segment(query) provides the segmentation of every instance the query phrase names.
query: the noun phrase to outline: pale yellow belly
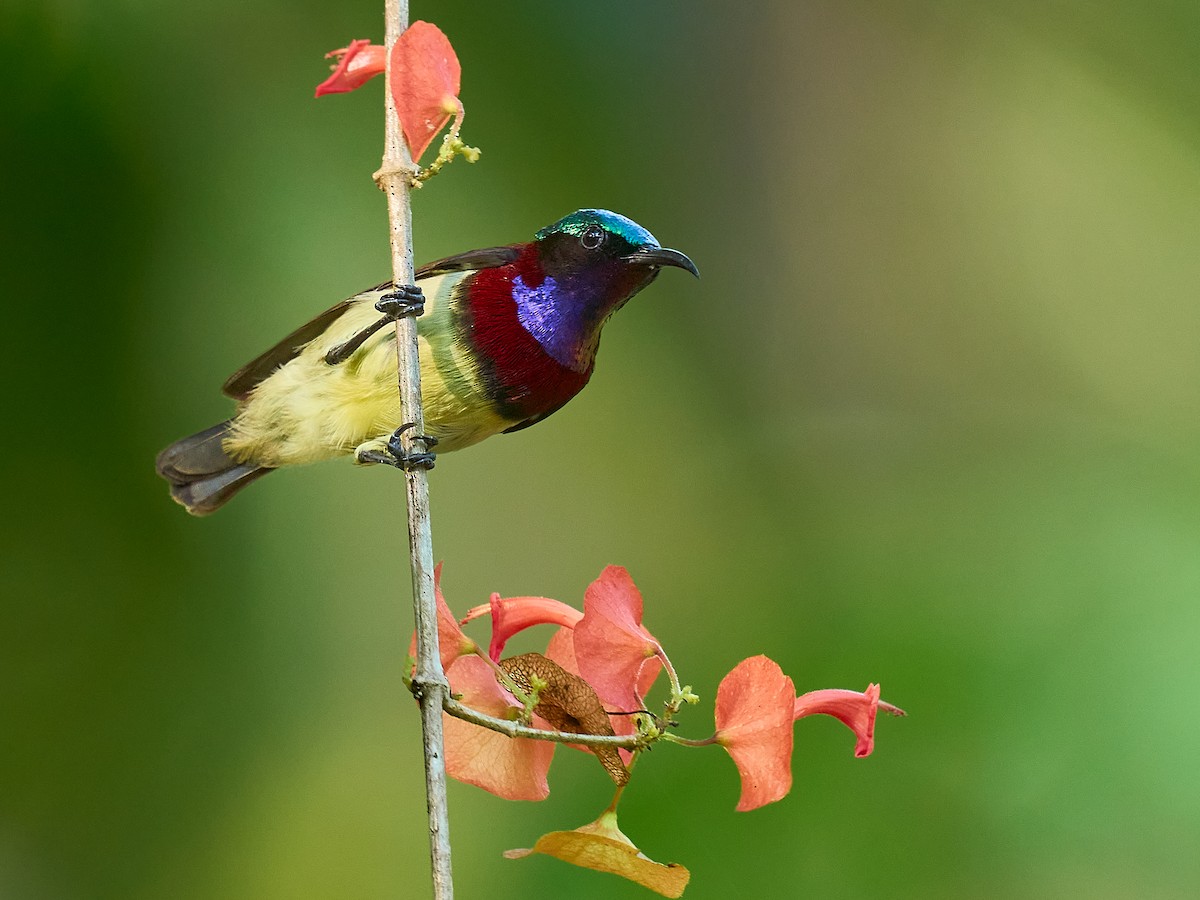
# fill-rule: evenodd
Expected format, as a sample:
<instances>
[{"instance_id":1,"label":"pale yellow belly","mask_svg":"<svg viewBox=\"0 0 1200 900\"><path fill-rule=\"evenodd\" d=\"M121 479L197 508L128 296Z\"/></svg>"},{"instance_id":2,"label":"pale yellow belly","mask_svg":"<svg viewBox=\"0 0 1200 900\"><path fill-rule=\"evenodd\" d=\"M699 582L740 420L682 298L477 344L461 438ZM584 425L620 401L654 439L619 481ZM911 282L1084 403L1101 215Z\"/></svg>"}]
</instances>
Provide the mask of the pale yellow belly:
<instances>
[{"instance_id":1,"label":"pale yellow belly","mask_svg":"<svg viewBox=\"0 0 1200 900\"><path fill-rule=\"evenodd\" d=\"M271 467L307 463L349 454L364 443L385 439L403 423L398 393L394 329L386 326L343 364L332 366L324 362L326 351L380 317L373 307L373 294L365 297L334 323L327 332L257 386L240 408L224 448L236 458ZM426 315L420 321L420 344L425 431L438 439L438 453L464 448L516 424L497 415L482 390L478 369L449 341L447 301L455 280L431 279L423 284L427 299Z\"/></svg>"}]
</instances>

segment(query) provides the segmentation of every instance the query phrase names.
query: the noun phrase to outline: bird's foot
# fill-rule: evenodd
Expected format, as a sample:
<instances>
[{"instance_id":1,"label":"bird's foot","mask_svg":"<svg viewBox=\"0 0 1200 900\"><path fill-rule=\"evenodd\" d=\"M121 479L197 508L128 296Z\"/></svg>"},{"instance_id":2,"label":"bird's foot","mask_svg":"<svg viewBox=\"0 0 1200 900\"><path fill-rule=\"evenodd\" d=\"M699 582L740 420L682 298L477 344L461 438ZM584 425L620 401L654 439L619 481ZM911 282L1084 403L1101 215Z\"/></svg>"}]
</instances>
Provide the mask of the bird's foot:
<instances>
[{"instance_id":1,"label":"bird's foot","mask_svg":"<svg viewBox=\"0 0 1200 900\"><path fill-rule=\"evenodd\" d=\"M360 446L355 452L355 460L361 464L385 464L407 471L412 471L419 468L428 470L434 468L436 456L431 450L439 441L431 435L416 434L410 435L410 442L420 442L426 448L422 451L415 451L404 448L403 435L415 427L416 423L410 422L401 426L384 442L374 441Z\"/></svg>"},{"instance_id":2,"label":"bird's foot","mask_svg":"<svg viewBox=\"0 0 1200 900\"><path fill-rule=\"evenodd\" d=\"M406 285L390 293L380 296L374 305L377 310L383 314L383 318L357 332L347 340L331 348L325 355L325 362L329 365L338 365L346 361L369 338L386 325L406 317L416 317L423 314L425 299L421 288L415 285Z\"/></svg>"},{"instance_id":3,"label":"bird's foot","mask_svg":"<svg viewBox=\"0 0 1200 900\"><path fill-rule=\"evenodd\" d=\"M421 288L414 284L401 286L392 292L383 295L375 302L375 307L379 312L392 319L397 320L407 317L417 317L423 314L424 310L425 299Z\"/></svg>"}]
</instances>

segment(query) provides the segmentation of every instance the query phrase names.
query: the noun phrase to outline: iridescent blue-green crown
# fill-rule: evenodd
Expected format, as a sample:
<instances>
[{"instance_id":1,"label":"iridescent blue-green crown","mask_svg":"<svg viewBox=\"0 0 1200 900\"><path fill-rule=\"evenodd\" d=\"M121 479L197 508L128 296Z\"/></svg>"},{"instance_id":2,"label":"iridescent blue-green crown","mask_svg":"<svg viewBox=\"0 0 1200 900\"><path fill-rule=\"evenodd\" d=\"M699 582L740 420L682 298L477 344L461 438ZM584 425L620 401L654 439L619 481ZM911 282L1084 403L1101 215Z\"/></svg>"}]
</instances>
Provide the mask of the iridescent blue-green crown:
<instances>
[{"instance_id":1,"label":"iridescent blue-green crown","mask_svg":"<svg viewBox=\"0 0 1200 900\"><path fill-rule=\"evenodd\" d=\"M581 209L538 231L535 237L539 241L553 234L567 234L579 237L588 226L598 225L608 232L621 238L633 247L648 245L658 247L658 242L651 233L627 217L607 210L597 209Z\"/></svg>"}]
</instances>

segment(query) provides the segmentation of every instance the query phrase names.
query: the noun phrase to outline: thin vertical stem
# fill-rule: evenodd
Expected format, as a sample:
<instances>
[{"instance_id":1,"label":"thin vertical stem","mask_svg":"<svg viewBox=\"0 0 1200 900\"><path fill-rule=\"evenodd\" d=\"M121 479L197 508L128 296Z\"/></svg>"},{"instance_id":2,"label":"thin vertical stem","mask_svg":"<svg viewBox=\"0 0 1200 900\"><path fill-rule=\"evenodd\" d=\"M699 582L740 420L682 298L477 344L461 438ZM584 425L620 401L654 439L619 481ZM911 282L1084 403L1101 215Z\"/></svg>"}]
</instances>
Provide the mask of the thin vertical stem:
<instances>
[{"instance_id":1,"label":"thin vertical stem","mask_svg":"<svg viewBox=\"0 0 1200 900\"><path fill-rule=\"evenodd\" d=\"M421 707L434 900L450 900L453 896L442 713L449 686L441 666L438 646L428 482L425 470L418 467L406 473L408 523L418 657L413 682ZM409 178L414 168L402 131L390 88L391 48L408 25L408 0L385 0L387 64L385 151L378 181L387 195L394 283L398 286L414 283ZM398 379L403 421L416 423L408 434L424 433L416 320L402 317L396 327Z\"/></svg>"}]
</instances>

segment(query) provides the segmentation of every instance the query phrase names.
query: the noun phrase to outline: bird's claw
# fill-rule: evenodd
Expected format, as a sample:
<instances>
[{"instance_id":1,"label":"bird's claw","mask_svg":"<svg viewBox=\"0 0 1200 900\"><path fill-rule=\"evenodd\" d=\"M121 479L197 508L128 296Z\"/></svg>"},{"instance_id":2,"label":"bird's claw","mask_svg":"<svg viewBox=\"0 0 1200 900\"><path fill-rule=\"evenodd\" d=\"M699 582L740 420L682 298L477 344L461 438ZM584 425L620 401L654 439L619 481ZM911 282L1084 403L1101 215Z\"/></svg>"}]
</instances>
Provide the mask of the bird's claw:
<instances>
[{"instance_id":1,"label":"bird's claw","mask_svg":"<svg viewBox=\"0 0 1200 900\"><path fill-rule=\"evenodd\" d=\"M358 462L390 465L405 471L413 471L417 469L432 469L435 465L436 455L429 450L439 442L437 438L429 435L417 434L411 435L410 441L419 441L425 446L425 450L416 452L406 449L402 439L404 434L415 427L416 423L410 422L401 426L389 437L383 450L373 449L361 449L355 454Z\"/></svg>"},{"instance_id":2,"label":"bird's claw","mask_svg":"<svg viewBox=\"0 0 1200 900\"><path fill-rule=\"evenodd\" d=\"M416 422L409 422L400 426L390 437L387 444L388 450L394 454L399 455L405 452L402 441L402 436L407 432L416 427ZM419 434L412 434L411 440L423 442L427 451L431 449L439 442L437 438L429 435Z\"/></svg>"},{"instance_id":3,"label":"bird's claw","mask_svg":"<svg viewBox=\"0 0 1200 900\"><path fill-rule=\"evenodd\" d=\"M378 297L374 307L381 313L394 320L409 317L417 317L423 314L424 310L425 299L421 288L414 284L400 286L396 290Z\"/></svg>"}]
</instances>

